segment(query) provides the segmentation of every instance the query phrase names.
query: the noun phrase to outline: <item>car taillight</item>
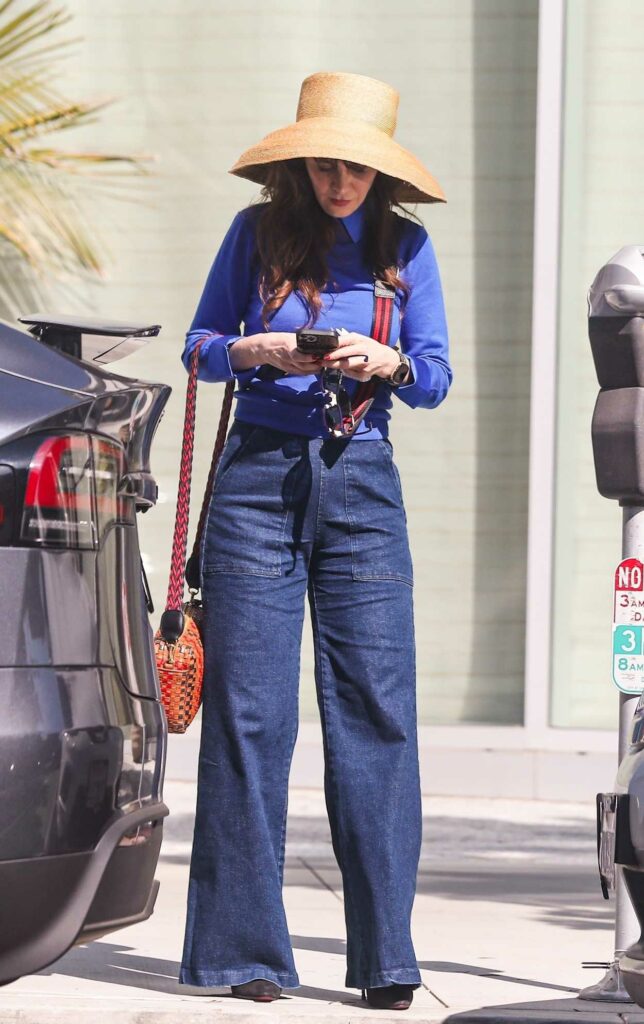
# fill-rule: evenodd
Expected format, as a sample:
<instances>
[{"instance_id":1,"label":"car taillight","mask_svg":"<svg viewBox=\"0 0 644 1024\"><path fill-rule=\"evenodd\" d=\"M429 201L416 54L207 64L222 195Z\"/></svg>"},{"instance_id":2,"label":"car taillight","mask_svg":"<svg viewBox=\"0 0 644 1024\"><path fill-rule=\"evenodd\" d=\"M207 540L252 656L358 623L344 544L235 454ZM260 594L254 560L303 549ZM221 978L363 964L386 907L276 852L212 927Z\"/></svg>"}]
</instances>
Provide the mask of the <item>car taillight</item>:
<instances>
[{"instance_id":1,"label":"car taillight","mask_svg":"<svg viewBox=\"0 0 644 1024\"><path fill-rule=\"evenodd\" d=\"M100 538L113 522L132 522L134 518L134 503L131 499L118 494L117 489L125 471L125 466L123 450L114 442L94 436L92 442L94 465L93 476L96 500L98 537Z\"/></svg>"},{"instance_id":2,"label":"car taillight","mask_svg":"<svg viewBox=\"0 0 644 1024\"><path fill-rule=\"evenodd\" d=\"M71 434L50 437L41 443L31 459L25 492L21 532L22 541L49 547L91 549L97 547L101 537L110 524L126 516L123 500L117 494L118 483L123 473L124 459L122 449L114 442L84 434Z\"/></svg>"}]
</instances>

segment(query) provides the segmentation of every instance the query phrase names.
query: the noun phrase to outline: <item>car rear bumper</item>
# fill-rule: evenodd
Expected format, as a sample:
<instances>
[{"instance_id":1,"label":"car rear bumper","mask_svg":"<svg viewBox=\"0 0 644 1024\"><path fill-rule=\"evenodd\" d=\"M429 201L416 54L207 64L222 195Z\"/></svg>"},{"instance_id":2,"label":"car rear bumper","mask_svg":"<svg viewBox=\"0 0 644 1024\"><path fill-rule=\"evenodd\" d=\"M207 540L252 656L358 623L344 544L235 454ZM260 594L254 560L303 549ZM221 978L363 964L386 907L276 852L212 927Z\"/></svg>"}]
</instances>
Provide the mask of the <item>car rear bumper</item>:
<instances>
[{"instance_id":1,"label":"car rear bumper","mask_svg":"<svg viewBox=\"0 0 644 1024\"><path fill-rule=\"evenodd\" d=\"M124 689L115 668L94 666L78 667L35 666L31 667L0 667L0 800L0 862L92 851L111 823L130 808L156 804L161 799L166 740L166 726L162 707L157 701L135 698Z\"/></svg>"},{"instance_id":2,"label":"car rear bumper","mask_svg":"<svg viewBox=\"0 0 644 1024\"><path fill-rule=\"evenodd\" d=\"M602 891L605 898L609 899L609 892L614 890L616 881L615 866L619 865L634 872L644 871L644 865L640 864L638 856L631 839L630 812L630 793L597 793L597 844L598 864Z\"/></svg>"},{"instance_id":3,"label":"car rear bumper","mask_svg":"<svg viewBox=\"0 0 644 1024\"><path fill-rule=\"evenodd\" d=\"M93 939L105 933L146 918L152 913L158 887L154 877L162 836L162 821L169 811L162 801L127 811L112 821L93 849L88 851L0 862L0 984L39 970L60 957L76 942Z\"/></svg>"}]
</instances>

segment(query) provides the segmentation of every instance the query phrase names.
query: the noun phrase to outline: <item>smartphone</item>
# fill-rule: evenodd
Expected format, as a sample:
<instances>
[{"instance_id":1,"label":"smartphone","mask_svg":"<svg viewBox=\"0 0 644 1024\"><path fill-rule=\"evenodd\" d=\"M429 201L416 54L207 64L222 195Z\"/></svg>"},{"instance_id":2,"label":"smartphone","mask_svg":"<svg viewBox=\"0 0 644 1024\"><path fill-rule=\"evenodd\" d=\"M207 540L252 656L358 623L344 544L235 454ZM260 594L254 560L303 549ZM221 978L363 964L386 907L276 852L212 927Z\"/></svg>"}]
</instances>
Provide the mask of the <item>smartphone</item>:
<instances>
[{"instance_id":1,"label":"smartphone","mask_svg":"<svg viewBox=\"0 0 644 1024\"><path fill-rule=\"evenodd\" d=\"M308 355L321 357L334 350L338 347L339 332L334 329L322 329L318 328L312 329L306 328L302 328L296 331L297 343L296 347L299 352Z\"/></svg>"}]
</instances>

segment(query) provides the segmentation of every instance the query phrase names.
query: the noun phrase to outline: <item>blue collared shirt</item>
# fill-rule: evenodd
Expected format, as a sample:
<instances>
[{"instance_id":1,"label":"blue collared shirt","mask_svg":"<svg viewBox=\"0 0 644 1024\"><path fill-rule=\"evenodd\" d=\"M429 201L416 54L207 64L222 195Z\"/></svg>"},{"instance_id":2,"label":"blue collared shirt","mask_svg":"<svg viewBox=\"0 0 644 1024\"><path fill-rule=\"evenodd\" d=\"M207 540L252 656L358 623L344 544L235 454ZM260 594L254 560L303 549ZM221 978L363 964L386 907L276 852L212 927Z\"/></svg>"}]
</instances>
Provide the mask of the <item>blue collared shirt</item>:
<instances>
[{"instance_id":1,"label":"blue collared shirt","mask_svg":"<svg viewBox=\"0 0 644 1024\"><path fill-rule=\"evenodd\" d=\"M262 302L259 294L255 234L260 205L242 210L232 222L212 266L181 357L187 370L195 344L204 338L200 351L198 377L204 381L219 382L237 378L236 419L314 438L327 435L322 412L324 400L320 375L287 375L274 380L264 376L259 367L233 372L227 349L242 336L263 333ZM389 344L398 343L412 365L410 382L396 389L380 384L373 405L354 436L363 439L387 437L393 393L410 407L434 408L444 399L453 378L448 356L448 337L439 273L432 244L423 226L404 218L400 248L401 276L411 290L401 319L401 293L396 294ZM321 295L323 305L315 325L370 335L374 300L373 274L365 259L362 242L364 206L346 218L338 218L337 240L327 255L329 282ZM270 331L293 332L306 324L307 312L301 296L293 292L270 320ZM344 377L349 393L355 392L357 382Z\"/></svg>"}]
</instances>

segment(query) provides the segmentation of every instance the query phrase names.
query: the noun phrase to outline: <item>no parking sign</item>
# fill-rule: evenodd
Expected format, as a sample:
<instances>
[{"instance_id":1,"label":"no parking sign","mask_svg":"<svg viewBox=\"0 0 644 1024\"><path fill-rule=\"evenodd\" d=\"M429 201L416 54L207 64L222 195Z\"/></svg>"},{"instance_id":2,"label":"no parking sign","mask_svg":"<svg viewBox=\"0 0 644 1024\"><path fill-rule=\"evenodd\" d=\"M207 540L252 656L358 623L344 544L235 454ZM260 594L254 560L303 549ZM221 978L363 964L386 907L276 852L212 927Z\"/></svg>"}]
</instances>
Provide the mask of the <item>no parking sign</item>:
<instances>
[{"instance_id":1,"label":"no parking sign","mask_svg":"<svg viewBox=\"0 0 644 1024\"><path fill-rule=\"evenodd\" d=\"M629 558L622 561L616 569L614 587L613 640L613 680L620 691L630 694L640 694L644 688L644 565L637 558Z\"/></svg>"}]
</instances>

